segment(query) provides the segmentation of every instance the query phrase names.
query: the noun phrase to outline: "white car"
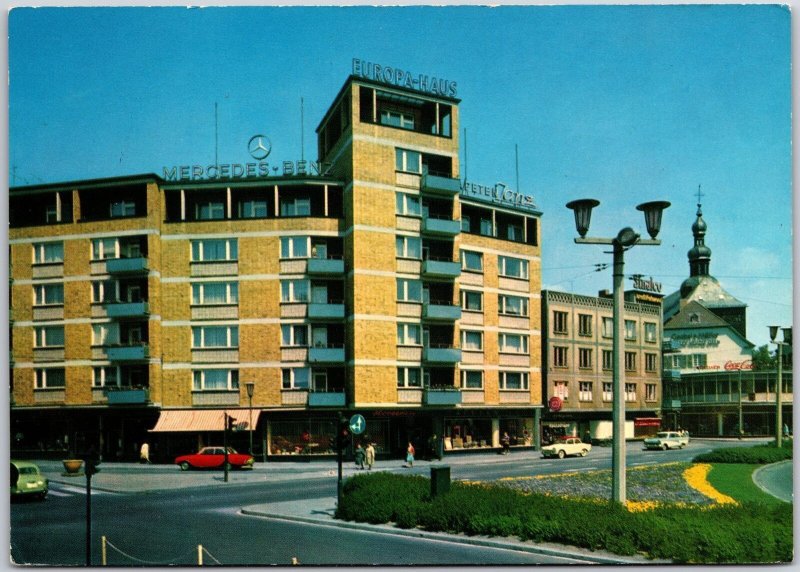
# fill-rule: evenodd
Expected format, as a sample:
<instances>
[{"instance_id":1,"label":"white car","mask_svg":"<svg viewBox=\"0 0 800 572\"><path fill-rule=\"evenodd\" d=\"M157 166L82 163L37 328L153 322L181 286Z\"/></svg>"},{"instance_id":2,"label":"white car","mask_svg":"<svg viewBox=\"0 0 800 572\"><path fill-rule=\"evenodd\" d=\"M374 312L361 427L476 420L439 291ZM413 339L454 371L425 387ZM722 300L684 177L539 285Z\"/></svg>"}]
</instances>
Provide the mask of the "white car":
<instances>
[{"instance_id":1,"label":"white car","mask_svg":"<svg viewBox=\"0 0 800 572\"><path fill-rule=\"evenodd\" d=\"M557 457L561 459L568 455L586 456L593 446L589 443L583 443L579 437L566 437L552 444L541 448L542 457Z\"/></svg>"},{"instance_id":2,"label":"white car","mask_svg":"<svg viewBox=\"0 0 800 572\"><path fill-rule=\"evenodd\" d=\"M644 441L644 449L661 449L665 450L672 449L680 449L688 445L689 441L688 433L673 431L665 431L661 432L658 432L656 436L647 438Z\"/></svg>"}]
</instances>

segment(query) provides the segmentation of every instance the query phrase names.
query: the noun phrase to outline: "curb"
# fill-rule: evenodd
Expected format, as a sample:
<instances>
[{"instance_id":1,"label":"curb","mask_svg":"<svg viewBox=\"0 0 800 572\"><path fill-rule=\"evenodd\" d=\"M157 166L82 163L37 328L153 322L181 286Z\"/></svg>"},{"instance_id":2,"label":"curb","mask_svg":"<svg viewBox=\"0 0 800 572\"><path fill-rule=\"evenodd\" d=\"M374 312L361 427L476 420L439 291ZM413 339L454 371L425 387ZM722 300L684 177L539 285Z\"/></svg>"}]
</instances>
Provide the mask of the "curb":
<instances>
[{"instance_id":1,"label":"curb","mask_svg":"<svg viewBox=\"0 0 800 572\"><path fill-rule=\"evenodd\" d=\"M793 463L793 459L787 459L779 462L761 466L752 473L752 481L761 491L782 502L790 504L793 504L793 500L788 501L778 496L761 484L757 478L757 475L763 471L771 467L776 467L788 463Z\"/></svg>"},{"instance_id":2,"label":"curb","mask_svg":"<svg viewBox=\"0 0 800 572\"><path fill-rule=\"evenodd\" d=\"M593 554L586 554L523 544L522 541L515 542L489 539L484 537L471 537L446 533L424 531L420 529L401 529L391 525L375 525L337 520L324 520L316 518L291 515L264 513L252 508L243 507L239 512L244 515L277 520L283 520L323 526L365 531L381 534L425 539L438 541L537 554L559 558L581 560L595 564L616 565L629 564L649 565L656 564L668 564L672 561L665 561L641 559L628 559L621 557L604 556ZM563 565L580 565L564 563Z\"/></svg>"}]
</instances>

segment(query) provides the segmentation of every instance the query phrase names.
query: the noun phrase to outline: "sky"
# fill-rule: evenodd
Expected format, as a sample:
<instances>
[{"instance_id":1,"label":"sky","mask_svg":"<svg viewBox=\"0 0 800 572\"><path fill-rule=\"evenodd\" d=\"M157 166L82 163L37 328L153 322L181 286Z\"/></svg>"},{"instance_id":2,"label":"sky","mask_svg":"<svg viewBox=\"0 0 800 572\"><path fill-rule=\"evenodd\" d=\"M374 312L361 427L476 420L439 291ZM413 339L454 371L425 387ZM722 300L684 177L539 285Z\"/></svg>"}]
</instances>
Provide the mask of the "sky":
<instances>
[{"instance_id":1,"label":"sky","mask_svg":"<svg viewBox=\"0 0 800 572\"><path fill-rule=\"evenodd\" d=\"M772 5L559 6L235 7L14 8L8 15L9 115L8 183L12 186L163 172L163 167L200 164L248 162L247 141L255 134L269 135L275 160L316 159L315 127L352 70L353 58L455 81L461 102L462 172L473 183L491 186L500 181L533 197L542 214L542 287L592 295L612 287L611 256L602 246L576 245L572 212L564 207L569 200L591 197L602 202L593 215L589 236L611 237L627 225L646 235L643 218L636 205L649 200L668 200L658 247L635 247L626 253L626 275L641 274L661 283L664 295L676 291L687 276L699 187L712 255L710 270L729 292L748 305L748 338L757 345L769 342L767 325L792 325L791 27L788 7ZM596 263L610 266L597 273Z\"/></svg>"}]
</instances>

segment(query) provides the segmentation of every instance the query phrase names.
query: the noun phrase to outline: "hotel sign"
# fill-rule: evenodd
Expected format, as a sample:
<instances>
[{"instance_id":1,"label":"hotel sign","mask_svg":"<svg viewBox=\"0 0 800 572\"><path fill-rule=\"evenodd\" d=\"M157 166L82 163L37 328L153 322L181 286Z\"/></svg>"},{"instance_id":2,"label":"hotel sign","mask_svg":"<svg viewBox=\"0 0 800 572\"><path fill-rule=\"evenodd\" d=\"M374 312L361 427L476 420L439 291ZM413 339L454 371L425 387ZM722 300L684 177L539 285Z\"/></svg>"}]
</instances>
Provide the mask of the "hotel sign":
<instances>
[{"instance_id":1,"label":"hotel sign","mask_svg":"<svg viewBox=\"0 0 800 572\"><path fill-rule=\"evenodd\" d=\"M464 196L476 198L484 200L488 200L510 206L519 207L536 208L533 196L523 194L509 188L503 183L497 183L491 187L468 182L464 181L461 186L460 194Z\"/></svg>"},{"instance_id":2,"label":"hotel sign","mask_svg":"<svg viewBox=\"0 0 800 572\"><path fill-rule=\"evenodd\" d=\"M421 74L416 74L396 67L386 66L359 59L353 57L352 64L352 75L361 78L378 82L397 87L401 87L433 95L456 97L457 91L457 82Z\"/></svg>"}]
</instances>

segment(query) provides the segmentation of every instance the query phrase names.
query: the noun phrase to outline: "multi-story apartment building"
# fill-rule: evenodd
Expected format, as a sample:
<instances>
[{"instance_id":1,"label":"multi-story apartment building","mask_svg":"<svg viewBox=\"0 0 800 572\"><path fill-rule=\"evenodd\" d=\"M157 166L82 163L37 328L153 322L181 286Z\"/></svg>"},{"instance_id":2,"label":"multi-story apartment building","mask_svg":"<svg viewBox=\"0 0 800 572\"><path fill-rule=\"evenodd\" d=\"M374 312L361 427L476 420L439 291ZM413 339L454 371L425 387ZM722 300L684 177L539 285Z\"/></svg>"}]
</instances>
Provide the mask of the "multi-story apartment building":
<instances>
[{"instance_id":1,"label":"multi-story apartment building","mask_svg":"<svg viewBox=\"0 0 800 572\"><path fill-rule=\"evenodd\" d=\"M542 325L545 337L543 361L544 383L543 393L547 408L543 414L543 436L545 440L564 432L582 437L589 431L593 439L607 439L612 435L613 299L609 296L594 297L555 291L542 291ZM638 303L626 301L624 305L625 335L624 343L626 436L631 437L650 432L658 425L662 394L661 371L662 329L660 304L645 302Z\"/></svg>"},{"instance_id":2,"label":"multi-story apartment building","mask_svg":"<svg viewBox=\"0 0 800 572\"><path fill-rule=\"evenodd\" d=\"M162 174L12 188L10 194L12 358L12 432L14 449L83 449L94 443L107 458L128 458L145 439L161 459L220 439L225 410L243 430L234 437L237 447L247 449L249 436L260 458L331 452L337 413L364 415L368 429L363 436L389 455L403 450L410 439L421 451L434 433L445 450L498 446L500 434L508 431L519 445L534 444L541 407L540 215L531 198L499 185L485 186L459 180L458 100L447 89L413 88L375 76L362 61L347 80L317 128L319 160L267 163L263 152L257 163L166 168Z\"/></svg>"}]
</instances>

